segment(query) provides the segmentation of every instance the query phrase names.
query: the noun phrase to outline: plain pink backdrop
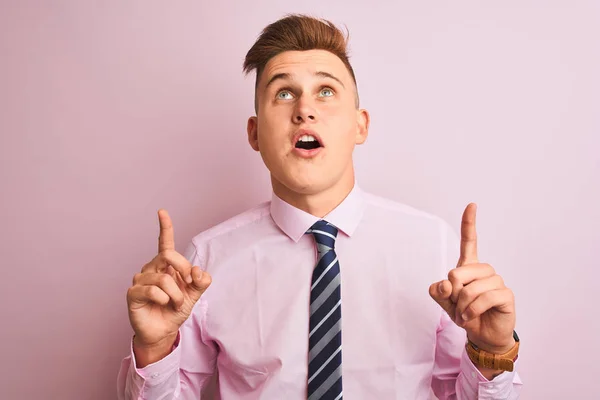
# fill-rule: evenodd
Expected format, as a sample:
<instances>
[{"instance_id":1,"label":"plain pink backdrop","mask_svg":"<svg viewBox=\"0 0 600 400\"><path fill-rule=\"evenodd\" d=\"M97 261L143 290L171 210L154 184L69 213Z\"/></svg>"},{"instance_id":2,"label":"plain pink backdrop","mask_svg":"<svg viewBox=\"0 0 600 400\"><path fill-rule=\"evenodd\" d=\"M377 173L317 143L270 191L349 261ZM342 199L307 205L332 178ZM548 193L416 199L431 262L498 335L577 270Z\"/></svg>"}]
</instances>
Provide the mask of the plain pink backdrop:
<instances>
[{"instance_id":1,"label":"plain pink backdrop","mask_svg":"<svg viewBox=\"0 0 600 400\"><path fill-rule=\"evenodd\" d=\"M480 259L493 264L516 294L518 331L522 339L521 371L526 399L593 399L597 393L600 326L598 312L600 197L600 9L598 1L514 1L390 2L306 1L300 7L276 0L246 2L162 1L2 1L0 5L0 222L1 286L0 399L113 399L119 361L126 355L131 335L124 298L132 277L156 251L156 209L166 207L175 221L177 248L182 251L194 234L270 197L270 181L259 156L248 147L245 135L246 118L253 113L253 76L245 78L240 70L244 56L263 26L290 12L310 12L350 28L352 61L358 77L362 105L372 111L371 137L355 154L359 181L365 189L440 215L458 229L462 210L470 200L479 203Z\"/></svg>"}]
</instances>

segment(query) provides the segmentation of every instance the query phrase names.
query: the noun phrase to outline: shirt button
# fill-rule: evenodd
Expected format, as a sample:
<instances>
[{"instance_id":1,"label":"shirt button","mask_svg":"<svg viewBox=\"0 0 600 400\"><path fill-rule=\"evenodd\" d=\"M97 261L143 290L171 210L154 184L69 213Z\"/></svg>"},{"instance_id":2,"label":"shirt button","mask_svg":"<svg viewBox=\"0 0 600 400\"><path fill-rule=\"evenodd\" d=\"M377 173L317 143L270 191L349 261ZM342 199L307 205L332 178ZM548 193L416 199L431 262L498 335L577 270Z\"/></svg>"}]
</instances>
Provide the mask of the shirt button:
<instances>
[{"instance_id":1,"label":"shirt button","mask_svg":"<svg viewBox=\"0 0 600 400\"><path fill-rule=\"evenodd\" d=\"M475 378L477 377L477 374L475 372L471 372L472 377Z\"/></svg>"},{"instance_id":2,"label":"shirt button","mask_svg":"<svg viewBox=\"0 0 600 400\"><path fill-rule=\"evenodd\" d=\"M158 373L153 373L151 376L151 378L155 379L159 377L161 375Z\"/></svg>"}]
</instances>

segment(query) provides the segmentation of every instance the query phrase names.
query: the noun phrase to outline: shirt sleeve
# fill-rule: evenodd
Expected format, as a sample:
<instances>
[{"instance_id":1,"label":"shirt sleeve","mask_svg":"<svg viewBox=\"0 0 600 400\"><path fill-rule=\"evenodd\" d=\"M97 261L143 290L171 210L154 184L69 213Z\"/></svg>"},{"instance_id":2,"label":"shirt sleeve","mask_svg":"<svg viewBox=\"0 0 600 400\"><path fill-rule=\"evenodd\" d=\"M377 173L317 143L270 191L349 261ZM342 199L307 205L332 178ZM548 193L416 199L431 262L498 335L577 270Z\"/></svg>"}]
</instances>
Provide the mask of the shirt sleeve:
<instances>
[{"instance_id":1,"label":"shirt sleeve","mask_svg":"<svg viewBox=\"0 0 600 400\"><path fill-rule=\"evenodd\" d=\"M484 399L488 400L499 399L518 399L522 385L517 369L519 361L515 362L515 369L511 372L503 372L492 380L486 379L468 357L465 347L466 341L466 332L452 321L446 312L442 311L436 337L435 363L432 380L432 390L439 400L448 400L452 399L465 400ZM443 229L442 240L443 240L442 253L446 261L445 274L455 266L459 255L459 238L446 224Z\"/></svg>"},{"instance_id":2,"label":"shirt sleeve","mask_svg":"<svg viewBox=\"0 0 600 400\"><path fill-rule=\"evenodd\" d=\"M188 400L200 398L203 390L207 387L215 371L217 352L216 345L206 338L205 318L208 305L204 299L200 298L190 316L181 327L171 353L164 358L143 368L137 368L132 341L130 345L130 354L122 360L117 382L118 400L139 400L172 399ZM194 265L203 265L203 260L201 260L195 247L191 244L187 250L185 256Z\"/></svg>"}]
</instances>

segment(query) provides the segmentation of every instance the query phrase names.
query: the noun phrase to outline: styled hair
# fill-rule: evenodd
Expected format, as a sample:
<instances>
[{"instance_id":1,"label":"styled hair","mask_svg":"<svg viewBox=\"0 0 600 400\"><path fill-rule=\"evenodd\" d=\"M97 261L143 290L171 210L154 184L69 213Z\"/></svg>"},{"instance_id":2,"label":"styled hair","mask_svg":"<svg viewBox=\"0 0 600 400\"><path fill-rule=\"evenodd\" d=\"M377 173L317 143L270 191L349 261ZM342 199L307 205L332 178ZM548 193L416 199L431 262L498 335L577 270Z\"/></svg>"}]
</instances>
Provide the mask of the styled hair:
<instances>
[{"instance_id":1,"label":"styled hair","mask_svg":"<svg viewBox=\"0 0 600 400\"><path fill-rule=\"evenodd\" d=\"M265 27L256 41L247 53L243 65L245 75L256 69L256 75L255 90L258 86L258 82L265 67L269 60L283 52L290 51L325 50L335 55L343 62L350 74L356 87L356 78L350 62L347 48L349 35L348 30L346 35L330 21L300 14L290 14ZM257 108L257 99L255 93L255 108ZM358 93L356 102L358 108Z\"/></svg>"}]
</instances>

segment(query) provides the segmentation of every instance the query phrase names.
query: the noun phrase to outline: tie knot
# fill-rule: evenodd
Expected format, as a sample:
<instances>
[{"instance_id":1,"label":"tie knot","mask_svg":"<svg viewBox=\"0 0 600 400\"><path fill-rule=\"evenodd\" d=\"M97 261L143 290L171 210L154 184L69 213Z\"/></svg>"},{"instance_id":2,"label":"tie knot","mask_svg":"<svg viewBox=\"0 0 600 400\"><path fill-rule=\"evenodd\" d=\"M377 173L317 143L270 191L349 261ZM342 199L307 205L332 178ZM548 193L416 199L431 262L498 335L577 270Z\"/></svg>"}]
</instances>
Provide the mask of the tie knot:
<instances>
[{"instance_id":1,"label":"tie knot","mask_svg":"<svg viewBox=\"0 0 600 400\"><path fill-rule=\"evenodd\" d=\"M318 220L306 233L312 233L320 249L322 249L324 245L327 248L333 249L335 244L335 240L338 233L338 229L333 225L323 220Z\"/></svg>"}]
</instances>

